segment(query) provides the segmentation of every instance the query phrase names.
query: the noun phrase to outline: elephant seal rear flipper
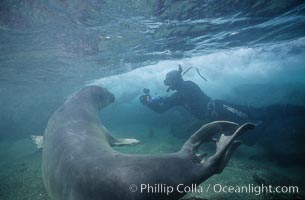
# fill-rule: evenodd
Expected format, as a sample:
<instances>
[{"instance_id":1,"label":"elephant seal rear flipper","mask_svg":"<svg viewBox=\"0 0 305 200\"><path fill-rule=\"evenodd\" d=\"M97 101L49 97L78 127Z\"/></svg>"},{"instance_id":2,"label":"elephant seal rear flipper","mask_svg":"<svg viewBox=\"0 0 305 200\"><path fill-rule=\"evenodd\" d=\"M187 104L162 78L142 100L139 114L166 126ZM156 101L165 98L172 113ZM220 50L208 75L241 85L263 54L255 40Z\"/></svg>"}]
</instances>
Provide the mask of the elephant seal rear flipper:
<instances>
[{"instance_id":1,"label":"elephant seal rear flipper","mask_svg":"<svg viewBox=\"0 0 305 200\"><path fill-rule=\"evenodd\" d=\"M203 165L201 171L203 175L199 175L204 179L206 179L206 173L210 171L206 169L208 168L214 172L212 173L221 173L231 157L233 153L241 143L241 142L234 140L239 136L248 130L255 129L256 125L251 123L247 123L241 126L236 123L228 121L216 121L207 124L203 126L190 137L184 144L180 151L184 153L188 153L193 155ZM215 140L216 148L216 153L212 156L207 159L201 155L198 155L197 152L199 146L206 142L211 142L211 140ZM221 134L220 139L217 141L216 139L212 139L216 133L220 133L224 131L228 131L237 129L232 135L228 136Z\"/></svg>"}]
</instances>

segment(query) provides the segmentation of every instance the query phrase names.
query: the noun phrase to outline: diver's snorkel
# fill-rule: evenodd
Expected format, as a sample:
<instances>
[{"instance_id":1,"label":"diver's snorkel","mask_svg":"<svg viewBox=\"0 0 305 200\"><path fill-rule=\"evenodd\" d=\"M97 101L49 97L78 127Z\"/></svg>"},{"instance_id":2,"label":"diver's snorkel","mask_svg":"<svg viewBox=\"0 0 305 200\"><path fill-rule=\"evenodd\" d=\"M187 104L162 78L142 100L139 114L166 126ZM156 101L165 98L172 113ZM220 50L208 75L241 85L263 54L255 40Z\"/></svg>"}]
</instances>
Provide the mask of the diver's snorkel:
<instances>
[{"instance_id":1,"label":"diver's snorkel","mask_svg":"<svg viewBox=\"0 0 305 200\"><path fill-rule=\"evenodd\" d=\"M183 72L182 76L183 76L189 71L192 69L196 69L197 73L201 78L207 82L207 79L201 75L198 68L196 67L190 67L184 72ZM180 64L179 67L181 67Z\"/></svg>"}]
</instances>

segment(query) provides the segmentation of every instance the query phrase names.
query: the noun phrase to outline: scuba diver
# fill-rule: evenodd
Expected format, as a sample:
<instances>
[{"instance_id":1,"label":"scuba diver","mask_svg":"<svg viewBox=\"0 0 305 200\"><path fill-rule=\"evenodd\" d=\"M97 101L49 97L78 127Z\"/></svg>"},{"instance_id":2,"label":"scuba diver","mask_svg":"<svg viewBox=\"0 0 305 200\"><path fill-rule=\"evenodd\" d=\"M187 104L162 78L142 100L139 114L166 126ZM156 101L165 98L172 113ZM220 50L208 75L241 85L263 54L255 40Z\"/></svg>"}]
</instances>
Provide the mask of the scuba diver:
<instances>
[{"instance_id":1,"label":"scuba diver","mask_svg":"<svg viewBox=\"0 0 305 200\"><path fill-rule=\"evenodd\" d=\"M242 141L247 145L251 145L255 144L259 137L265 130L272 120L295 116L305 116L305 107L301 106L286 104L279 104L267 106L259 108L248 106L238 105L232 104L222 100L214 100L205 94L198 85L191 81L185 81L182 76L188 72L192 67L188 68L183 74L182 68L179 64L179 69L168 72L164 81L164 84L168 87L167 91L173 90L175 93L168 97L161 97L153 98L149 93L149 89L143 89L144 94L140 96L140 102L144 105L156 112L162 113L176 106L182 106L200 121L186 128L184 127L174 127L172 133L178 137L187 136L184 134L190 134L202 126L202 122L208 122L216 120L226 120L235 121L239 123L243 123L246 121L250 121L257 124L262 124L256 129L255 134L249 134L252 136L242 136ZM196 68L198 74L202 79L207 80L200 74L199 70Z\"/></svg>"},{"instance_id":2,"label":"scuba diver","mask_svg":"<svg viewBox=\"0 0 305 200\"><path fill-rule=\"evenodd\" d=\"M178 106L183 106L187 110L195 117L200 120L205 120L210 121L228 118L232 118L232 116L242 119L247 119L249 115L231 105L220 100L213 100L202 91L198 85L191 81L185 81L182 76L188 72L192 67L189 68L182 74L183 71L180 65L178 70L173 70L167 73L164 82L165 85L168 86L167 93L171 90L176 91L175 93L168 97L159 97L155 98L151 97L149 93L149 89L143 89L144 94L140 98L140 102L156 112L161 113L168 110L173 107ZM197 68L196 68L198 75L206 81L206 79L202 76Z\"/></svg>"}]
</instances>

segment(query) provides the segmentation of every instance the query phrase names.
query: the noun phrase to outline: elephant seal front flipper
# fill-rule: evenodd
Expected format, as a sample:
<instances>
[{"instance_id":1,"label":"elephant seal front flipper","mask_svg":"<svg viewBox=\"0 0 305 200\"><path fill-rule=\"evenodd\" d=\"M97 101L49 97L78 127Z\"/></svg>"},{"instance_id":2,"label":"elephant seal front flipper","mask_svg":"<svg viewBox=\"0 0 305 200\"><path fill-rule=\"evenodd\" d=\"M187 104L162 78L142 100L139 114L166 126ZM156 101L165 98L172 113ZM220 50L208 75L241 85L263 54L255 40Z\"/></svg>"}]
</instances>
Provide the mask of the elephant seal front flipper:
<instances>
[{"instance_id":1,"label":"elephant seal front flipper","mask_svg":"<svg viewBox=\"0 0 305 200\"><path fill-rule=\"evenodd\" d=\"M102 129L104 130L105 136L106 136L108 141L111 146L120 146L135 145L140 143L140 141L136 139L126 138L114 138L111 133L106 127L102 125Z\"/></svg>"},{"instance_id":2,"label":"elephant seal front flipper","mask_svg":"<svg viewBox=\"0 0 305 200\"><path fill-rule=\"evenodd\" d=\"M106 127L102 126L102 127L105 131L105 134L111 146L120 146L135 145L140 143L140 141L136 139L127 138L121 139L123 138L114 138L110 132ZM33 144L35 145L37 149L41 149L43 148L44 138L43 136L37 135L31 135L31 139Z\"/></svg>"}]
</instances>

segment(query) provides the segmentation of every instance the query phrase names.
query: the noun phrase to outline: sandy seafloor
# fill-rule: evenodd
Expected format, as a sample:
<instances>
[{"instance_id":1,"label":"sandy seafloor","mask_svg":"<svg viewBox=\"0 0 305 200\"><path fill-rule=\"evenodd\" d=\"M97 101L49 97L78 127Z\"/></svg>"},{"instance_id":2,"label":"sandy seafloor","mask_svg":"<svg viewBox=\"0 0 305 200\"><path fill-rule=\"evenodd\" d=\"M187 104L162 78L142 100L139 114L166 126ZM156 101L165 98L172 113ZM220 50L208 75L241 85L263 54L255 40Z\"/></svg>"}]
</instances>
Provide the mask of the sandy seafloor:
<instances>
[{"instance_id":1,"label":"sandy seafloor","mask_svg":"<svg viewBox=\"0 0 305 200\"><path fill-rule=\"evenodd\" d=\"M183 199L233 199L305 199L305 186L303 173L305 168L297 167L283 168L279 167L274 163L262 158L262 150L257 146L248 147L243 144L234 154L227 166L221 174L215 175L201 184L204 191L203 193L191 193L186 195ZM43 185L41 170L41 152L32 143L30 137L16 141L6 140L0 141L0 200L44 200L49 199ZM186 139L179 139L169 134L169 129L165 127L164 128L146 127L142 125L133 125L126 127L109 127L114 136L132 138L133 137L141 140L141 144L136 146L116 147L115 149L122 152L135 153L147 153L156 154L174 152L178 150ZM216 184L220 184L224 186L246 186L253 184L254 186L261 184L270 184L274 186L281 185L290 186L288 185L298 186L299 190L299 194L263 194L259 195L243 193L215 193L211 188ZM202 150L206 151L210 155L214 152L211 145L203 146ZM208 185L210 185L209 193L205 191Z\"/></svg>"}]
</instances>

